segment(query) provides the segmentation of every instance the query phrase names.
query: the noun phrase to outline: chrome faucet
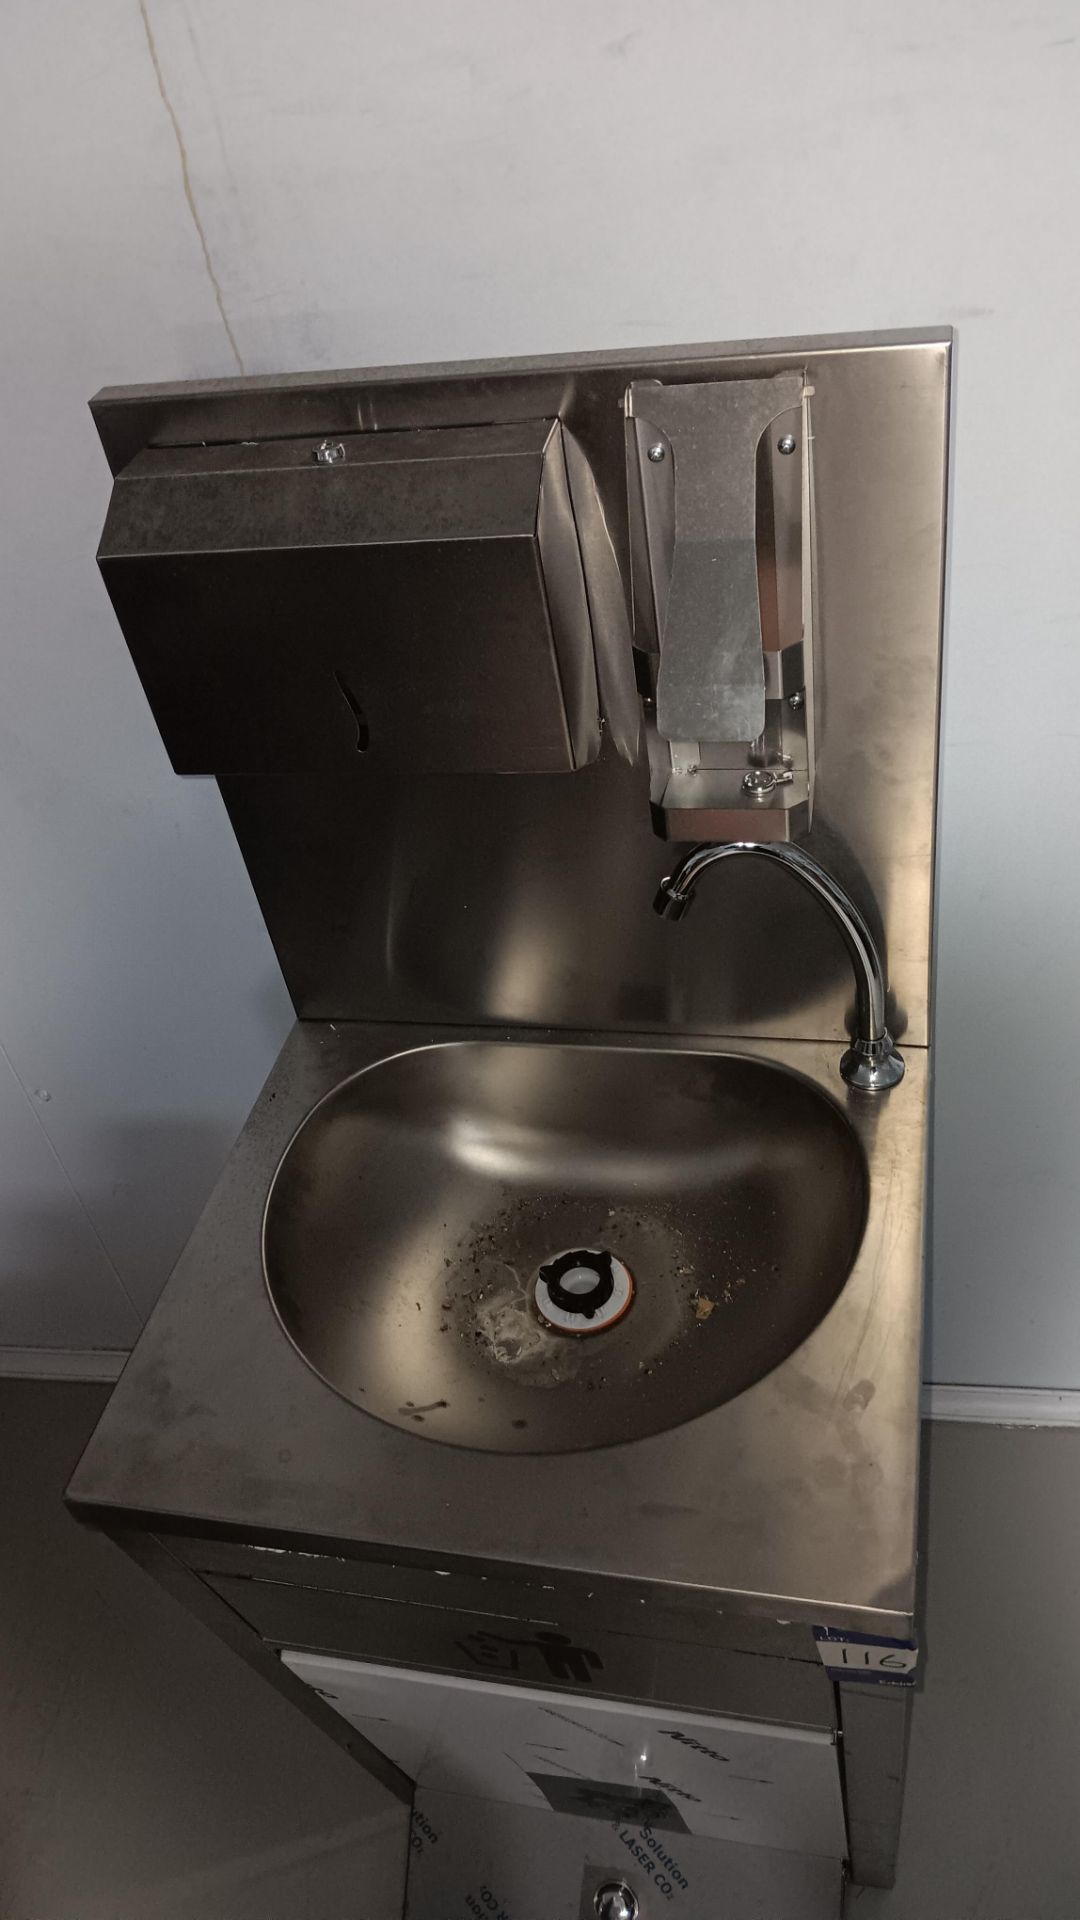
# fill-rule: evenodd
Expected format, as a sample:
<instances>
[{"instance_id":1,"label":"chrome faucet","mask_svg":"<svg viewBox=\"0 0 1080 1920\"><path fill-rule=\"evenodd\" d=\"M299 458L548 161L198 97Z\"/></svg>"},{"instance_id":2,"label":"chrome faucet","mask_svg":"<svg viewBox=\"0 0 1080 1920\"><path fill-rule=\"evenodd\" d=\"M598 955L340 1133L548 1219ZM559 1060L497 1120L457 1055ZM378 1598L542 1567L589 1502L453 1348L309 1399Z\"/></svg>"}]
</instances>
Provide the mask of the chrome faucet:
<instances>
[{"instance_id":1,"label":"chrome faucet","mask_svg":"<svg viewBox=\"0 0 1080 1920\"><path fill-rule=\"evenodd\" d=\"M865 919L844 889L810 855L790 844L746 841L701 845L691 850L661 883L653 904L662 917L678 921L688 912L701 874L715 863L733 856L755 856L783 867L824 905L841 935L854 969L856 989L856 1032L852 1043L842 1056L839 1072L848 1085L870 1091L884 1091L898 1084L906 1070L886 1025L886 984L881 958Z\"/></svg>"}]
</instances>

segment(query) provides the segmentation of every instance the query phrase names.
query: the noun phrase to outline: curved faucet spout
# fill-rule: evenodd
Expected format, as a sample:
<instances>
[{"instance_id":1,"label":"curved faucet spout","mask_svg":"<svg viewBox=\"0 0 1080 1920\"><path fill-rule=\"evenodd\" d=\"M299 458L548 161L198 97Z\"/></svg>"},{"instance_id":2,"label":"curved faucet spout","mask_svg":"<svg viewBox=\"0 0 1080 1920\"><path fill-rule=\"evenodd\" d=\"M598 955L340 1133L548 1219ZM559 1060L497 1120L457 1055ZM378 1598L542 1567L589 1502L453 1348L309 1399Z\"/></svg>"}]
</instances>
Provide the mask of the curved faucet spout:
<instances>
[{"instance_id":1,"label":"curved faucet spout","mask_svg":"<svg viewBox=\"0 0 1080 1920\"><path fill-rule=\"evenodd\" d=\"M732 856L753 856L783 867L825 907L842 938L852 964L856 988L856 1035L840 1062L840 1074L847 1084L869 1091L886 1091L903 1078L904 1062L896 1050L886 1022L886 983L881 957L866 921L846 891L807 852L789 844L746 841L701 845L693 849L662 882L653 903L656 911L667 919L681 919L690 908L700 876L712 865Z\"/></svg>"}]
</instances>

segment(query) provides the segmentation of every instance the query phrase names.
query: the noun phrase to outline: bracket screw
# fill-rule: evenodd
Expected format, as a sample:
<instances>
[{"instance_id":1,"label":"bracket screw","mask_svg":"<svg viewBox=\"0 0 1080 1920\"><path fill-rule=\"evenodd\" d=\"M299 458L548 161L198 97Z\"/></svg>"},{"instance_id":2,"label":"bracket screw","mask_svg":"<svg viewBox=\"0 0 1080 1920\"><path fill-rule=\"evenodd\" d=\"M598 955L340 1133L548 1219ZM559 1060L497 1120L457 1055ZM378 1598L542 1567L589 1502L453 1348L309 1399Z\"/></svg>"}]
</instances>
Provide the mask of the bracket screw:
<instances>
[{"instance_id":1,"label":"bracket screw","mask_svg":"<svg viewBox=\"0 0 1080 1920\"><path fill-rule=\"evenodd\" d=\"M797 447L796 437L790 433L786 433L777 442L778 451L783 455L792 455Z\"/></svg>"},{"instance_id":2,"label":"bracket screw","mask_svg":"<svg viewBox=\"0 0 1080 1920\"><path fill-rule=\"evenodd\" d=\"M745 792L756 795L762 795L770 793L775 787L777 783L777 777L771 771L765 768L755 768L745 774L742 781L742 787Z\"/></svg>"},{"instance_id":3,"label":"bracket screw","mask_svg":"<svg viewBox=\"0 0 1080 1920\"><path fill-rule=\"evenodd\" d=\"M788 698L787 704L793 712L798 712L805 706L805 694L804 690L795 690Z\"/></svg>"},{"instance_id":4,"label":"bracket screw","mask_svg":"<svg viewBox=\"0 0 1080 1920\"><path fill-rule=\"evenodd\" d=\"M314 456L316 463L327 466L339 464L345 461L345 446L340 442L333 443L328 440L324 440L315 451Z\"/></svg>"},{"instance_id":5,"label":"bracket screw","mask_svg":"<svg viewBox=\"0 0 1080 1920\"><path fill-rule=\"evenodd\" d=\"M654 464L663 462L666 457L666 448L662 443L658 442L649 446L647 450L647 459Z\"/></svg>"}]
</instances>

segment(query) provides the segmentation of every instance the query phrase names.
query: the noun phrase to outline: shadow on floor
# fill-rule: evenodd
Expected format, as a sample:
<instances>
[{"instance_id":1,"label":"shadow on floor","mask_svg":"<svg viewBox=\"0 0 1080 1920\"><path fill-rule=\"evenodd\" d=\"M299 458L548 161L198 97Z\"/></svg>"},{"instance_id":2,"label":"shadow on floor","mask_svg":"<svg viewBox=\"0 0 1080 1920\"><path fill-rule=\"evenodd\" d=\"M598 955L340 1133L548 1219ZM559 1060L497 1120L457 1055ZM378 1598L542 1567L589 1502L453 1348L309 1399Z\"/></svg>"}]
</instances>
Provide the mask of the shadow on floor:
<instances>
[{"instance_id":1,"label":"shadow on floor","mask_svg":"<svg viewBox=\"0 0 1080 1920\"><path fill-rule=\"evenodd\" d=\"M103 1538L75 1523L62 1504L62 1490L107 1398L108 1387L6 1380L0 1382L0 1912L5 1920L399 1920L400 1823L363 1817L362 1777L347 1757Z\"/></svg>"}]
</instances>

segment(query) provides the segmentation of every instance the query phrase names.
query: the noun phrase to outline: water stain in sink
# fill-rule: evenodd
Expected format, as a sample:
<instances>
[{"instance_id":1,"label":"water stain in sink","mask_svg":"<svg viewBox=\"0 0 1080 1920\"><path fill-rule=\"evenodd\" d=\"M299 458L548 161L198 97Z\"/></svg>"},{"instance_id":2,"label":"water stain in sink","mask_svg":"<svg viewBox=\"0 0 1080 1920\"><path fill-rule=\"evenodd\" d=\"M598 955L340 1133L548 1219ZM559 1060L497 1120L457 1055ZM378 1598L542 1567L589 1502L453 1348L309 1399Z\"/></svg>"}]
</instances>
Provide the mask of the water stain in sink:
<instances>
[{"instance_id":1,"label":"water stain in sink","mask_svg":"<svg viewBox=\"0 0 1080 1920\"><path fill-rule=\"evenodd\" d=\"M509 1262L494 1260L490 1263L491 1273L474 1302L474 1334L484 1356L501 1369L511 1369L521 1382L543 1388L552 1388L567 1384L579 1374L585 1356L583 1348L576 1342L554 1334L544 1327L535 1310L531 1279L525 1280Z\"/></svg>"},{"instance_id":2,"label":"water stain in sink","mask_svg":"<svg viewBox=\"0 0 1080 1920\"><path fill-rule=\"evenodd\" d=\"M734 1267L748 1264L723 1236L724 1203L714 1195L707 1216L692 1205L662 1199L605 1207L569 1196L509 1196L486 1220L459 1235L450 1255L440 1252L443 1273L438 1285L439 1333L464 1343L476 1363L478 1382L489 1368L523 1387L549 1390L576 1384L579 1391L602 1394L612 1380L638 1379L645 1388L684 1344L693 1342L703 1364L715 1345L709 1337L752 1276ZM608 1247L633 1270L641 1294L623 1320L589 1341L548 1327L536 1312L534 1285L537 1269L569 1246ZM708 1273L700 1258L703 1244L709 1247Z\"/></svg>"}]
</instances>

